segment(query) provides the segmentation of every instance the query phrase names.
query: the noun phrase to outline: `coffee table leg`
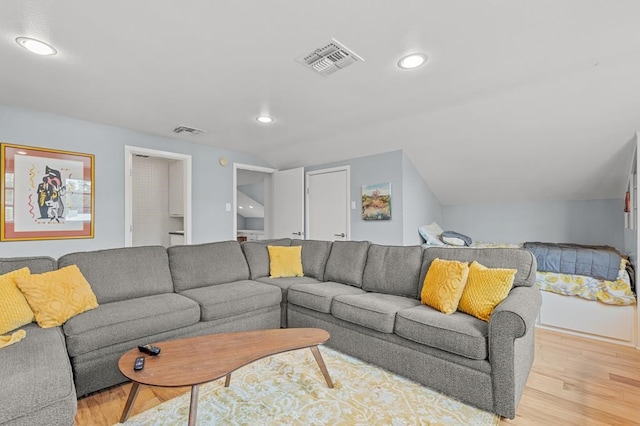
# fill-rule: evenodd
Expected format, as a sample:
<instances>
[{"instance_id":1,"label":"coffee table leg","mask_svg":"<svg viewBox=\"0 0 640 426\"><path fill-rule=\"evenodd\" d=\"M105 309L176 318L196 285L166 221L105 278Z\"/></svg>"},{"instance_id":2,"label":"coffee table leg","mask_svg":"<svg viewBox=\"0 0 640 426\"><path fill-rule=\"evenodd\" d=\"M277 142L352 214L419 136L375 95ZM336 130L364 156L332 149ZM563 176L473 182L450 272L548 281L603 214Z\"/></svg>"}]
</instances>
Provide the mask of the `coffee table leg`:
<instances>
[{"instance_id":1,"label":"coffee table leg","mask_svg":"<svg viewBox=\"0 0 640 426\"><path fill-rule=\"evenodd\" d=\"M193 385L191 391L191 396L188 423L189 426L196 426L197 407L198 403L199 385Z\"/></svg>"},{"instance_id":2,"label":"coffee table leg","mask_svg":"<svg viewBox=\"0 0 640 426\"><path fill-rule=\"evenodd\" d=\"M130 414L131 410L139 391L140 383L133 381L132 386L121 417L120 423L125 423L128 418Z\"/></svg>"},{"instance_id":3,"label":"coffee table leg","mask_svg":"<svg viewBox=\"0 0 640 426\"><path fill-rule=\"evenodd\" d=\"M329 388L333 388L334 386L321 354L317 346L312 346L310 348L313 355L322 373Z\"/></svg>"},{"instance_id":4,"label":"coffee table leg","mask_svg":"<svg viewBox=\"0 0 640 426\"><path fill-rule=\"evenodd\" d=\"M231 374L228 374L225 378L225 382L224 386L227 387L229 387L231 378Z\"/></svg>"}]
</instances>

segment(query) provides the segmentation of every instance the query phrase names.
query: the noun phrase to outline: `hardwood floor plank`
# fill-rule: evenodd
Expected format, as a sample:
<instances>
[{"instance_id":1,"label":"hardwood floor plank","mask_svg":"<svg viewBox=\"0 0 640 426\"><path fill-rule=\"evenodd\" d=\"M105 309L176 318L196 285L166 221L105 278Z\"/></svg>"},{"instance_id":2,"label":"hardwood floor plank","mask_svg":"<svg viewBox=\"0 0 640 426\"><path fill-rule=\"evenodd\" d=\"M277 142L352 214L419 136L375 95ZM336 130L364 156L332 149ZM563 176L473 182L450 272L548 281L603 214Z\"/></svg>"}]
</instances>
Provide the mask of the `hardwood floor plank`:
<instances>
[{"instance_id":1,"label":"hardwood floor plank","mask_svg":"<svg viewBox=\"0 0 640 426\"><path fill-rule=\"evenodd\" d=\"M536 355L528 381L514 419L501 419L501 425L527 426L532 425L640 425L640 349L539 329L536 333ZM130 384L124 384L78 400L77 426L110 426L118 422L130 388ZM156 388L143 386L132 411L132 416L191 390L187 388Z\"/></svg>"}]
</instances>

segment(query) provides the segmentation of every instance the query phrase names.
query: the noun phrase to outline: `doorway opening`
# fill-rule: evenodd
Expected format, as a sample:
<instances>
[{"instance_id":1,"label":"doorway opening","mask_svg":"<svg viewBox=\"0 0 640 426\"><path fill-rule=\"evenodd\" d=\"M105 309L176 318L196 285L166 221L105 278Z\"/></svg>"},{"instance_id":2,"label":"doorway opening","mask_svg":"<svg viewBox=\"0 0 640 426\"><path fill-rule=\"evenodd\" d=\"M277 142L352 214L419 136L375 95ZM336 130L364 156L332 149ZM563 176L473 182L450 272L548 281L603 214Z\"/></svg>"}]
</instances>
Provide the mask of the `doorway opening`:
<instances>
[{"instance_id":1,"label":"doorway opening","mask_svg":"<svg viewBox=\"0 0 640 426\"><path fill-rule=\"evenodd\" d=\"M191 173L192 167L190 155L169 152L130 146L125 146L125 247L149 245L161 245L165 246L187 244L191 244Z\"/></svg>"},{"instance_id":2,"label":"doorway opening","mask_svg":"<svg viewBox=\"0 0 640 426\"><path fill-rule=\"evenodd\" d=\"M233 239L240 241L269 239L273 238L273 175L277 170L264 167L233 163L233 202L232 206L233 220Z\"/></svg>"}]
</instances>

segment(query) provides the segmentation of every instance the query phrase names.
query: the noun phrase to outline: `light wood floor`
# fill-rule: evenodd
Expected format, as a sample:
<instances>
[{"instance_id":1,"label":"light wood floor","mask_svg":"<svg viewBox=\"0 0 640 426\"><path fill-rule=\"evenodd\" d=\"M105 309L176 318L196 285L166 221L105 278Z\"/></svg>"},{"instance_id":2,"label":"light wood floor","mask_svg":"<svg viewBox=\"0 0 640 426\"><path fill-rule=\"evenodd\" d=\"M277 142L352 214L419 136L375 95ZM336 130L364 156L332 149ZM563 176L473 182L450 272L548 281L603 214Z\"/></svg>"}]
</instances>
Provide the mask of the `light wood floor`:
<instances>
[{"instance_id":1,"label":"light wood floor","mask_svg":"<svg viewBox=\"0 0 640 426\"><path fill-rule=\"evenodd\" d=\"M536 330L536 357L515 420L503 419L500 425L640 425L640 350L633 348L586 339L544 330ZM125 384L78 400L77 426L93 425L98 426L117 424L131 385ZM190 390L188 388L153 388L142 386L131 415L134 415Z\"/></svg>"}]
</instances>

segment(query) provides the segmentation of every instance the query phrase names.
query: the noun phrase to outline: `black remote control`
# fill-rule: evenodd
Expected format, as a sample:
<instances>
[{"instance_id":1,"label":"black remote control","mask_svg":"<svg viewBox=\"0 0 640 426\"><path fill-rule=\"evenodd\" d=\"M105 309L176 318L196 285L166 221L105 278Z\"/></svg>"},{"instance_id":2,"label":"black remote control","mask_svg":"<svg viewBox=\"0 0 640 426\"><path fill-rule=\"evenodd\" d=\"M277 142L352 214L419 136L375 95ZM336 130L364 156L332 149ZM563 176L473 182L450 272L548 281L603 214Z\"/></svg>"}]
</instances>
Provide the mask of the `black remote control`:
<instances>
[{"instance_id":1,"label":"black remote control","mask_svg":"<svg viewBox=\"0 0 640 426\"><path fill-rule=\"evenodd\" d=\"M138 348L140 352L146 353L152 356L156 356L160 354L161 349L158 347L153 346L149 344L145 344L147 345L139 345Z\"/></svg>"},{"instance_id":2,"label":"black remote control","mask_svg":"<svg viewBox=\"0 0 640 426\"><path fill-rule=\"evenodd\" d=\"M144 368L144 364L145 358L143 357L137 357L134 364L134 370L137 371L141 370Z\"/></svg>"}]
</instances>

